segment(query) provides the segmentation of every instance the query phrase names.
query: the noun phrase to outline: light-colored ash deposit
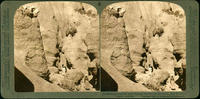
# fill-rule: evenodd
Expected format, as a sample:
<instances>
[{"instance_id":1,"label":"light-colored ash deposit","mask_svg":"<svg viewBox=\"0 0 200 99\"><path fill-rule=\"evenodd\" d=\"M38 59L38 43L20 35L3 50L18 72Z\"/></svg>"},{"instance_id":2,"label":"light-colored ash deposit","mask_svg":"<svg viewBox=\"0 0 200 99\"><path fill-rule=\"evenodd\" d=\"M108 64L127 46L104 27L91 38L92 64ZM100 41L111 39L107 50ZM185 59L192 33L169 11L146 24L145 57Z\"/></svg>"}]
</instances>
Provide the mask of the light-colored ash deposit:
<instances>
[{"instance_id":1,"label":"light-colored ash deposit","mask_svg":"<svg viewBox=\"0 0 200 99\"><path fill-rule=\"evenodd\" d=\"M120 2L122 3L117 3L107 6L102 13L101 18L101 24L102 28L101 37L101 65L105 71L109 74L111 74L111 76L116 83L116 86L111 88L104 83L101 85L104 87L103 90L108 91L113 90L112 88L118 87L117 91L148 91L143 87L145 87L152 91L178 91L185 90L186 53L186 20L185 16L184 11L181 7L175 4L166 2ZM117 78L113 70L109 71L110 68L105 65L108 65L116 68L122 75L128 79ZM129 82L131 81L135 84ZM122 89L125 87L127 89Z\"/></svg>"},{"instance_id":2,"label":"light-colored ash deposit","mask_svg":"<svg viewBox=\"0 0 200 99\"><path fill-rule=\"evenodd\" d=\"M39 2L35 3L31 3L20 6L17 10L14 19L14 42L15 64L16 70L20 72L16 72L16 76L21 72L23 74L30 80L34 87L33 87L32 91L38 92L45 91L95 91L99 90L98 75L98 67L99 34L99 16L95 8L88 4L76 2ZM15 79L15 91L25 91L25 82L16 78Z\"/></svg>"}]
</instances>

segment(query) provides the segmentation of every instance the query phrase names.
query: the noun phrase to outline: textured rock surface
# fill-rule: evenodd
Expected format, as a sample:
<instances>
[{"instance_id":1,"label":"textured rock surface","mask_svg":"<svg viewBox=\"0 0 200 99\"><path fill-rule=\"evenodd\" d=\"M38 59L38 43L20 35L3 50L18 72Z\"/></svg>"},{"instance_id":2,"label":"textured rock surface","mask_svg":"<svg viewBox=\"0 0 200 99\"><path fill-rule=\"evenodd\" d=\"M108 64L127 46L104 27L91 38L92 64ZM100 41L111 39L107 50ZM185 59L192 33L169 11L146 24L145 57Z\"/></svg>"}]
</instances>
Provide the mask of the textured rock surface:
<instances>
[{"instance_id":1,"label":"textured rock surface","mask_svg":"<svg viewBox=\"0 0 200 99\"><path fill-rule=\"evenodd\" d=\"M89 69L97 69L98 61L98 43L99 45L98 37L99 33L98 28L99 25L97 12L95 8L89 5L84 3L72 2L40 2L36 3L32 3L24 5L17 10L15 17L15 53L21 53L25 59L20 59L35 72L44 73L45 75L39 75L44 77L44 79L54 84L58 85L62 88L67 90L76 91L93 91L96 89L92 86L96 86L97 82L97 73L89 75ZM24 14L21 10L29 8L34 8ZM92 84L88 82L93 78L95 78L95 84L91 85ZM18 58L17 56L14 58Z\"/></svg>"}]
</instances>

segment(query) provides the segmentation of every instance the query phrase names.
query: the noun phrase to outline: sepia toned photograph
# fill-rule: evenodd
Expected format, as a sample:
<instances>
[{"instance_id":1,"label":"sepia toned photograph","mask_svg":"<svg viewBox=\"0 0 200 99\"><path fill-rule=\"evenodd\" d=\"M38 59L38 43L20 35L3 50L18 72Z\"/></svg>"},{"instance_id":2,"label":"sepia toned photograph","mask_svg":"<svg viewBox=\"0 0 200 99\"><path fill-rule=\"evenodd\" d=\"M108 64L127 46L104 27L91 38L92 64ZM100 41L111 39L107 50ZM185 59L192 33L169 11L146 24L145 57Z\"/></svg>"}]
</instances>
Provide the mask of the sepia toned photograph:
<instances>
[{"instance_id":1,"label":"sepia toned photograph","mask_svg":"<svg viewBox=\"0 0 200 99\"><path fill-rule=\"evenodd\" d=\"M148 1L136 1L134 2L120 2L111 4L107 6L100 13L96 12L99 10L92 5L79 2L38 2L21 5L16 11L14 17L14 45L15 91L18 92L109 92L156 92L160 91L165 92L180 92L186 90L186 16L183 8L176 4L168 2Z\"/></svg>"},{"instance_id":2,"label":"sepia toned photograph","mask_svg":"<svg viewBox=\"0 0 200 99\"><path fill-rule=\"evenodd\" d=\"M90 92L99 91L99 68L98 70L99 60L99 16L96 9L92 6L88 4L84 3L76 2L37 2L35 3L30 3L20 6L16 11L14 18L14 49L15 83L15 91L18 92L72 92L70 91Z\"/></svg>"},{"instance_id":3,"label":"sepia toned photograph","mask_svg":"<svg viewBox=\"0 0 200 99\"><path fill-rule=\"evenodd\" d=\"M102 11L101 18L101 58L101 91L108 91L131 92L138 92L161 91L184 91L186 88L186 17L183 9L178 5L172 3L166 2L153 2L140 1L138 2L122 2L116 3L109 5Z\"/></svg>"}]
</instances>

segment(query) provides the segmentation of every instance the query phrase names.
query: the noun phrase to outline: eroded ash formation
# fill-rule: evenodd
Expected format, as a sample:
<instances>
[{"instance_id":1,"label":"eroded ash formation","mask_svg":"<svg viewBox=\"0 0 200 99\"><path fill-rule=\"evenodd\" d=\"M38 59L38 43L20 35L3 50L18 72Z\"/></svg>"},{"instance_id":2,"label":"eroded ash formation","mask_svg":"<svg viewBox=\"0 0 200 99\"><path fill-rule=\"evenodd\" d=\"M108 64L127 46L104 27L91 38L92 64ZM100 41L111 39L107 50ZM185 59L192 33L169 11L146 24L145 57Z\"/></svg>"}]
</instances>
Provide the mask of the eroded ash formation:
<instances>
[{"instance_id":1,"label":"eroded ash formation","mask_svg":"<svg viewBox=\"0 0 200 99\"><path fill-rule=\"evenodd\" d=\"M15 68L23 64L36 74L31 75L37 75L43 78L48 82L60 87L68 91L94 91L99 90L98 79L98 48L99 41L98 40L99 21L96 9L88 4L71 2L65 2L67 3L59 2L41 2L37 3L32 3L21 6L16 12L14 19L14 31L15 63ZM20 71L27 72L22 67ZM35 79L30 77L29 79Z\"/></svg>"},{"instance_id":2,"label":"eroded ash formation","mask_svg":"<svg viewBox=\"0 0 200 99\"><path fill-rule=\"evenodd\" d=\"M110 63L120 71L122 75L139 84L143 85L151 90L158 91L178 91L185 90L186 59L186 28L185 15L183 9L179 6L175 4L164 2L126 2L122 3L118 3L110 5L106 8L105 8L101 17L102 19L101 47L102 51L101 52L102 56L108 57ZM103 58L100 62L104 62Z\"/></svg>"}]
</instances>

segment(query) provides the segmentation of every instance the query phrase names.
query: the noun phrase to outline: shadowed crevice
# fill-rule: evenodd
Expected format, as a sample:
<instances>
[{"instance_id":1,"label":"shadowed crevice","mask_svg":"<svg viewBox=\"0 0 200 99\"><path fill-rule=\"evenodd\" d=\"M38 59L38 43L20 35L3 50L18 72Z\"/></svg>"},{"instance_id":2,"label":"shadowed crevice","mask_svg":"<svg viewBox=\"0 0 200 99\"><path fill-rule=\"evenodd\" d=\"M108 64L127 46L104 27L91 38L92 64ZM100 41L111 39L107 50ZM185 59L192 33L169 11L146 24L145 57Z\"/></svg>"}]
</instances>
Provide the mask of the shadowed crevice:
<instances>
[{"instance_id":1,"label":"shadowed crevice","mask_svg":"<svg viewBox=\"0 0 200 99\"><path fill-rule=\"evenodd\" d=\"M90 61L92 61L96 58L94 53L90 52L87 52L87 54L89 57Z\"/></svg>"},{"instance_id":2,"label":"shadowed crevice","mask_svg":"<svg viewBox=\"0 0 200 99\"><path fill-rule=\"evenodd\" d=\"M181 54L177 53L176 53L174 52L173 54L175 57L178 62L182 57L181 56Z\"/></svg>"},{"instance_id":3,"label":"shadowed crevice","mask_svg":"<svg viewBox=\"0 0 200 99\"><path fill-rule=\"evenodd\" d=\"M22 74L16 67L15 70L15 91L18 92L34 92L34 86L30 80L26 77L25 78L24 74Z\"/></svg>"},{"instance_id":4,"label":"shadowed crevice","mask_svg":"<svg viewBox=\"0 0 200 99\"><path fill-rule=\"evenodd\" d=\"M101 91L117 91L118 89L118 85L117 84L107 72L102 68L101 69Z\"/></svg>"}]
</instances>

